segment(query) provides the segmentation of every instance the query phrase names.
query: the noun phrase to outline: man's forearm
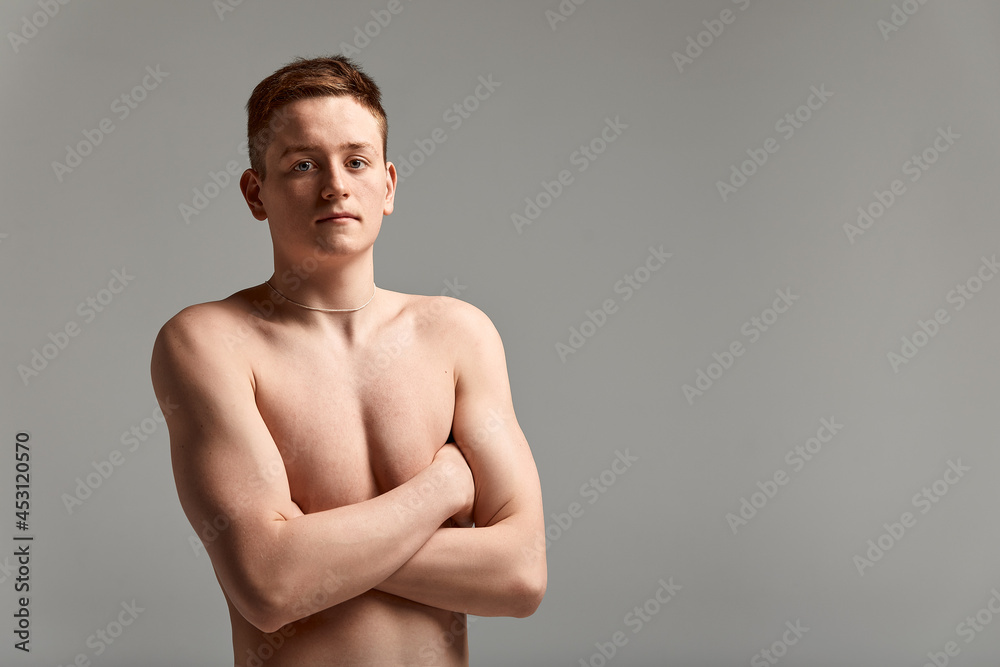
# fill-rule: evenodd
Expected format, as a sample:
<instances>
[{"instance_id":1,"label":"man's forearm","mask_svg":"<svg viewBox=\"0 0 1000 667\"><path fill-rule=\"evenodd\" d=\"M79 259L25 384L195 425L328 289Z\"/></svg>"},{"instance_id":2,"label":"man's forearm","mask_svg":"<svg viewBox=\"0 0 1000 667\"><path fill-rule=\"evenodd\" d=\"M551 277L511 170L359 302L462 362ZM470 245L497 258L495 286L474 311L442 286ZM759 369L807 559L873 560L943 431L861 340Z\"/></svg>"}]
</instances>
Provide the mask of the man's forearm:
<instances>
[{"instance_id":1,"label":"man's forearm","mask_svg":"<svg viewBox=\"0 0 1000 667\"><path fill-rule=\"evenodd\" d=\"M259 565L256 574L258 586L268 587L255 624L268 631L348 600L370 589L404 564L454 511L455 494L442 464L428 467L406 483L374 498L360 503L272 522L251 558Z\"/></svg>"},{"instance_id":2,"label":"man's forearm","mask_svg":"<svg viewBox=\"0 0 1000 667\"><path fill-rule=\"evenodd\" d=\"M528 539L525 531L511 519L487 527L438 529L413 556L390 576L374 587L379 590L438 608L481 616L527 616L534 612L544 593L546 579L544 535L540 535L534 540Z\"/></svg>"}]
</instances>

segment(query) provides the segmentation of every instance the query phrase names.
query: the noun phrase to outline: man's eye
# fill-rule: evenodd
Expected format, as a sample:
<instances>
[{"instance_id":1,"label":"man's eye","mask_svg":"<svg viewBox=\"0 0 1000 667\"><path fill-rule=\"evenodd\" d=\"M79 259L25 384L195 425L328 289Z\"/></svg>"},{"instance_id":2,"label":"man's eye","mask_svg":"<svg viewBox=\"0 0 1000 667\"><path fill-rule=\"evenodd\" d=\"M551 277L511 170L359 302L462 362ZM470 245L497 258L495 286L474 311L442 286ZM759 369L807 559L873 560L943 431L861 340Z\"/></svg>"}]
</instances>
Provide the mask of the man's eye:
<instances>
[{"instance_id":1,"label":"man's eye","mask_svg":"<svg viewBox=\"0 0 1000 667\"><path fill-rule=\"evenodd\" d=\"M362 168L366 164L363 160L355 158L351 160L347 163L353 166L358 169Z\"/></svg>"},{"instance_id":2,"label":"man's eye","mask_svg":"<svg viewBox=\"0 0 1000 667\"><path fill-rule=\"evenodd\" d=\"M294 171L308 171L305 169L300 169L300 167L306 166L310 166L314 164L309 161L304 161L295 165L293 168Z\"/></svg>"}]
</instances>

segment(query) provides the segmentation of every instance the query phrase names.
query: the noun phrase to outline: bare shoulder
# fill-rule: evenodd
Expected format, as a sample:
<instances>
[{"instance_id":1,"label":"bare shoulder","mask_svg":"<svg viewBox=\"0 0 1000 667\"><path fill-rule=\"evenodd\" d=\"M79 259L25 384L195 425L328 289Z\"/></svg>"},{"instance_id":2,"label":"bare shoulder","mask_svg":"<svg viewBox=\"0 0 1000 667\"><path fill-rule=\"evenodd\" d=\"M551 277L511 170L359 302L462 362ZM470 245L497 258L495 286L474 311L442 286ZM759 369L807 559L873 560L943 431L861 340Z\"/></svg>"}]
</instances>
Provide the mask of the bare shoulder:
<instances>
[{"instance_id":1,"label":"bare shoulder","mask_svg":"<svg viewBox=\"0 0 1000 667\"><path fill-rule=\"evenodd\" d=\"M447 296L422 296L406 295L407 308L412 314L415 329L418 336L451 360L457 388L466 387L489 386L502 392L507 385L506 359L502 340L493 322L481 309L467 302Z\"/></svg>"},{"instance_id":2,"label":"bare shoulder","mask_svg":"<svg viewBox=\"0 0 1000 667\"><path fill-rule=\"evenodd\" d=\"M156 348L168 343L196 343L211 345L213 341L218 340L238 322L238 312L232 306L222 301L215 301L188 306L169 319L161 328L157 336Z\"/></svg>"},{"instance_id":3,"label":"bare shoulder","mask_svg":"<svg viewBox=\"0 0 1000 667\"><path fill-rule=\"evenodd\" d=\"M470 345L485 340L499 340L499 335L492 321L482 310L470 303L448 296L433 296L402 294L396 293L401 300L401 312L409 314L418 330L458 348L464 348Z\"/></svg>"},{"instance_id":4,"label":"bare shoulder","mask_svg":"<svg viewBox=\"0 0 1000 667\"><path fill-rule=\"evenodd\" d=\"M245 346L240 344L253 336L253 315L246 305L249 301L241 291L225 299L188 306L169 319L159 330L154 343L152 355L152 369L154 384L161 375L189 371L216 369L240 361L246 353Z\"/></svg>"}]
</instances>

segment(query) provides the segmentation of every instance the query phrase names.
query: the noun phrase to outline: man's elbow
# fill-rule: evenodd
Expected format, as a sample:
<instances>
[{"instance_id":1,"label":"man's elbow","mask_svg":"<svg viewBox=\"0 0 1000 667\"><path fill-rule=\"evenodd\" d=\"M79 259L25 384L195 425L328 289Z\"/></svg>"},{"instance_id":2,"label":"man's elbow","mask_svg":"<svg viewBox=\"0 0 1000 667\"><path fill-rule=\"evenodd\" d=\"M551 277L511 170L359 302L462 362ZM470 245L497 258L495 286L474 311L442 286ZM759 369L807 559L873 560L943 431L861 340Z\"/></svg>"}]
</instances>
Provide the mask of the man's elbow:
<instances>
[{"instance_id":1,"label":"man's elbow","mask_svg":"<svg viewBox=\"0 0 1000 667\"><path fill-rule=\"evenodd\" d=\"M265 633L272 633L296 619L292 618L290 606L285 602L276 586L272 583L271 585L255 586L245 586L242 592L230 595L240 614L253 626Z\"/></svg>"},{"instance_id":2,"label":"man's elbow","mask_svg":"<svg viewBox=\"0 0 1000 667\"><path fill-rule=\"evenodd\" d=\"M243 615L249 623L262 632L268 634L276 632L281 628L288 624L289 621L283 620L278 613L262 610L256 610L252 616Z\"/></svg>"},{"instance_id":3,"label":"man's elbow","mask_svg":"<svg viewBox=\"0 0 1000 667\"><path fill-rule=\"evenodd\" d=\"M243 588L242 606L236 606L246 620L264 633L271 633L324 609L337 605L362 592L357 586L348 586L330 574L329 569L327 578L322 581L303 581L301 577L281 576L272 572L270 576L259 578L255 585ZM287 568L290 572L294 567Z\"/></svg>"},{"instance_id":4,"label":"man's elbow","mask_svg":"<svg viewBox=\"0 0 1000 667\"><path fill-rule=\"evenodd\" d=\"M301 601L296 601L292 593L293 581L272 569L262 567L257 557L242 559L235 559L228 561L229 567L223 570L224 576L219 579L227 595L243 618L252 625L263 632L270 633L304 616ZM282 570L287 574L288 568Z\"/></svg>"},{"instance_id":5,"label":"man's elbow","mask_svg":"<svg viewBox=\"0 0 1000 667\"><path fill-rule=\"evenodd\" d=\"M232 603L247 622L265 633L275 632L286 625L309 615L308 602L304 593L302 578L296 575L296 563L289 562L287 553L274 551L274 542L281 543L281 535L268 532L258 532L251 535L255 549L248 548L246 544L239 544L222 553L215 555L212 560L217 572L221 572L220 582ZM277 562L284 563L282 567L268 566Z\"/></svg>"},{"instance_id":6,"label":"man's elbow","mask_svg":"<svg viewBox=\"0 0 1000 667\"><path fill-rule=\"evenodd\" d=\"M512 602L513 607L511 616L519 618L525 618L535 613L545 595L547 587L547 572L543 560L540 567L536 565L522 568L518 574L515 586L516 593Z\"/></svg>"},{"instance_id":7,"label":"man's elbow","mask_svg":"<svg viewBox=\"0 0 1000 667\"><path fill-rule=\"evenodd\" d=\"M518 618L525 618L533 615L540 605L545 593L544 585L542 588L529 591L519 597L516 603L515 608L511 616Z\"/></svg>"}]
</instances>

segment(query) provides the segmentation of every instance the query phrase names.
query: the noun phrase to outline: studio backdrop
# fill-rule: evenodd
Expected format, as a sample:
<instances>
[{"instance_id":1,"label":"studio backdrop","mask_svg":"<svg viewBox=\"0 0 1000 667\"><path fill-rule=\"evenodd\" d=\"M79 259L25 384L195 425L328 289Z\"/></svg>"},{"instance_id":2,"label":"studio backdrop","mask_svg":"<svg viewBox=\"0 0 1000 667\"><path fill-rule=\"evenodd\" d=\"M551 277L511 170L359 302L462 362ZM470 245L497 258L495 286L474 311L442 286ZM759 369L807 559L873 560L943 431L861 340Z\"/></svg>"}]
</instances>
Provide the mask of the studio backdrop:
<instances>
[{"instance_id":1,"label":"studio backdrop","mask_svg":"<svg viewBox=\"0 0 1000 667\"><path fill-rule=\"evenodd\" d=\"M230 619L205 548L181 511L171 475L168 435L148 378L151 347L159 327L180 309L262 283L272 271L269 230L249 214L237 181L247 166L244 104L258 81L294 58L343 53L354 58L381 86L389 122L389 157L400 173L396 204L375 246L376 281L387 290L459 297L489 314L504 340L516 412L537 463L544 495L549 578L546 598L529 619L469 618L474 666L985 665L1000 661L1000 449L997 442L1000 239L997 198L1000 175L1000 5L988 0L793 0L289 1L9 0L0 9L3 142L0 286L3 302L0 599L3 665L207 666L231 664Z\"/></svg>"}]
</instances>

